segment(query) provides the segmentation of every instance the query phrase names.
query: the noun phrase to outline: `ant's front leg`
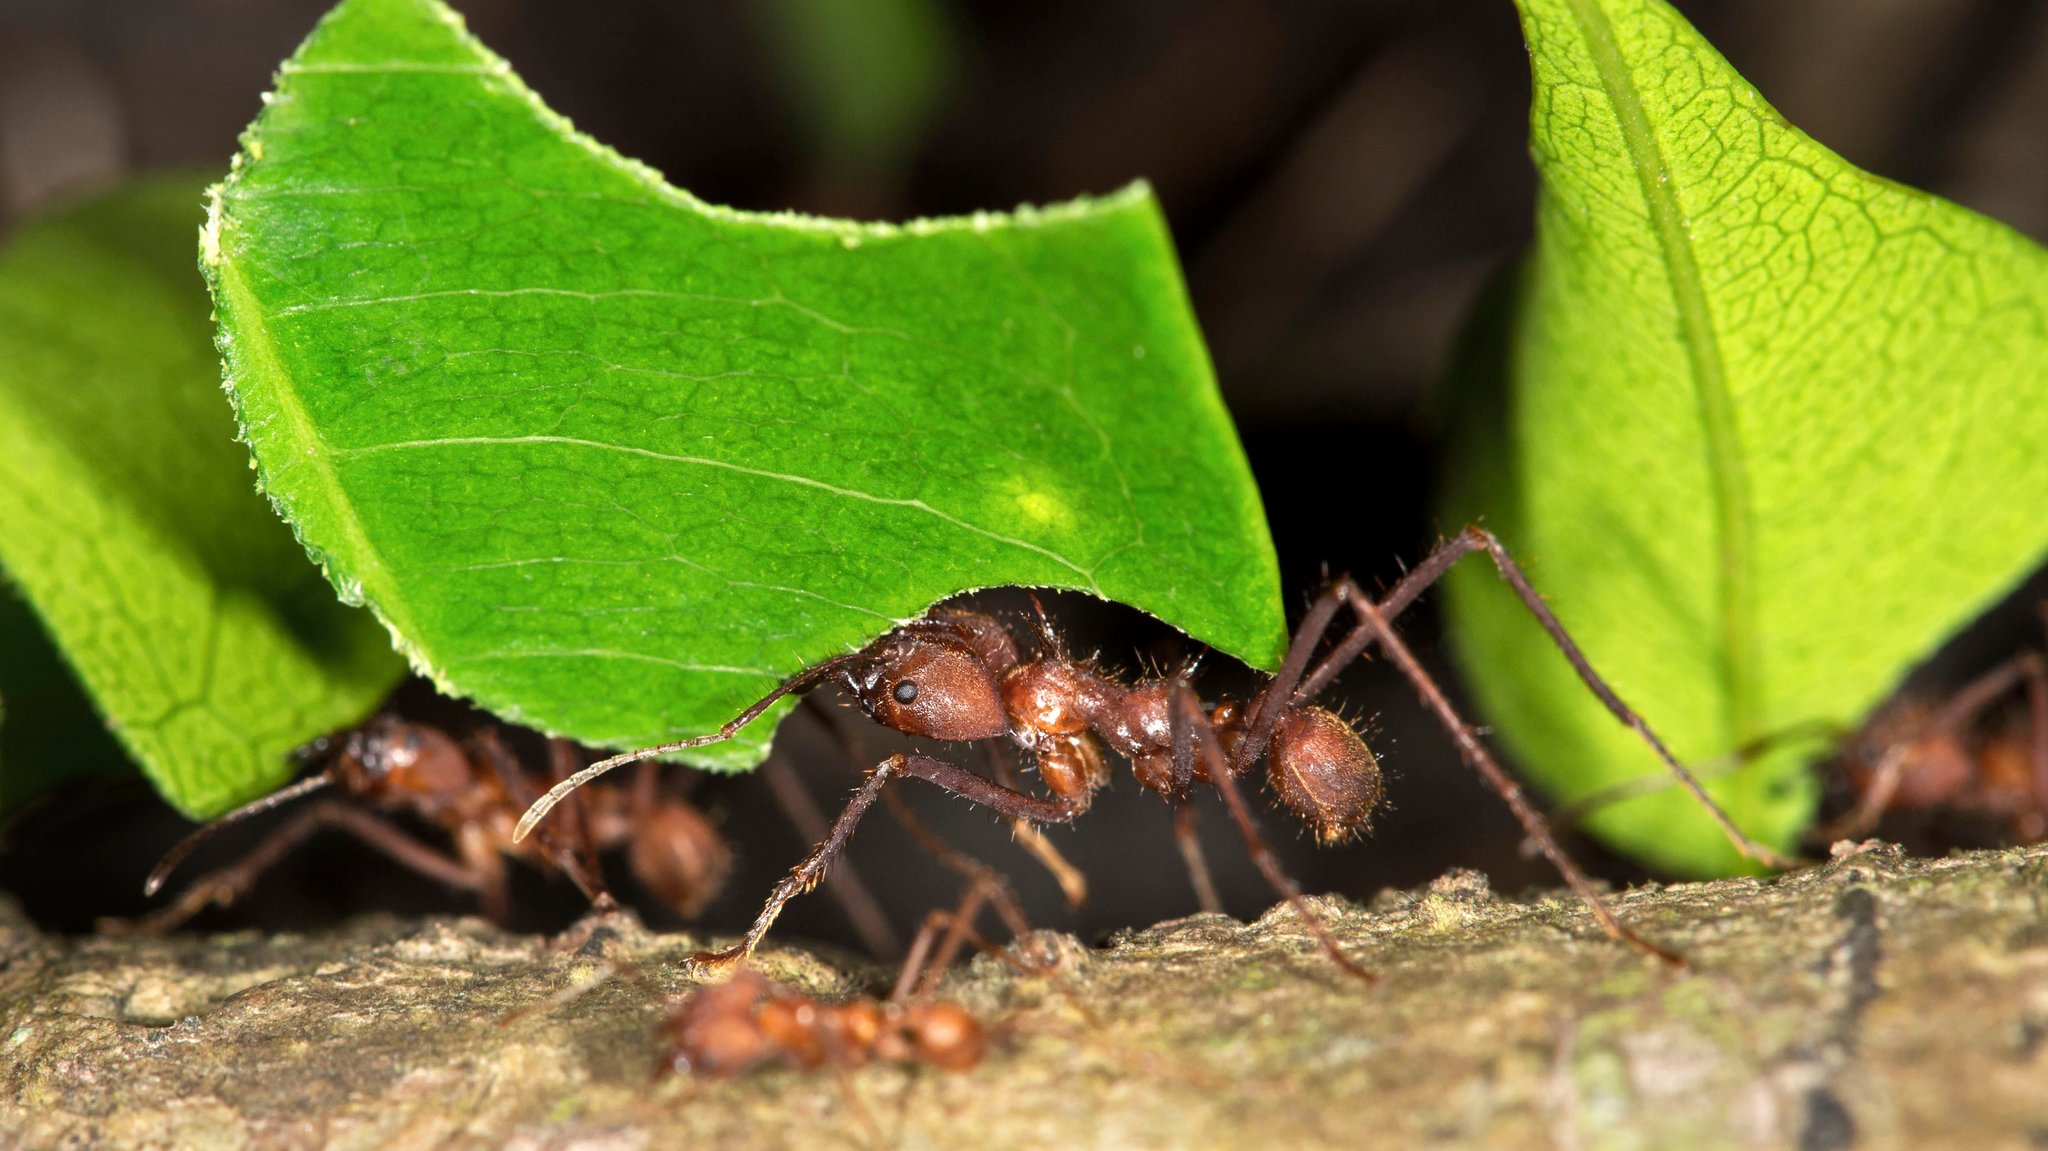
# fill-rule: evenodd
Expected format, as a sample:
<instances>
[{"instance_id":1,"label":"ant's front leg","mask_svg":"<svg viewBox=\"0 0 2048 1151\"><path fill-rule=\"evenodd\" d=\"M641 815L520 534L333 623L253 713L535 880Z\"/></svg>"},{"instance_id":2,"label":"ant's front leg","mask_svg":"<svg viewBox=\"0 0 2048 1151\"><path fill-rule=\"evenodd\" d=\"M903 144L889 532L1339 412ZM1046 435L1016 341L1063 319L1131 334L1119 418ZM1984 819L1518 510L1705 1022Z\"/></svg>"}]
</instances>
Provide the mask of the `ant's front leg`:
<instances>
[{"instance_id":1,"label":"ant's front leg","mask_svg":"<svg viewBox=\"0 0 2048 1151\"><path fill-rule=\"evenodd\" d=\"M918 754L898 754L884 761L870 772L822 841L772 890L760 913L739 944L723 951L693 956L692 966L700 970L721 970L751 955L789 900L814 888L829 871L863 817L887 784L899 777L918 778L1010 818L1022 818L1042 823L1068 822L1085 810L1087 800L1043 799L1000 786L951 763Z\"/></svg>"},{"instance_id":2,"label":"ant's front leg","mask_svg":"<svg viewBox=\"0 0 2048 1151\"><path fill-rule=\"evenodd\" d=\"M135 920L122 922L118 930L144 934L160 934L174 929L209 907L228 907L246 894L257 879L317 831L331 827L348 833L410 869L458 889L482 891L486 881L465 863L422 844L386 820L340 799L328 799L302 811L269 834L240 859L196 879L170 905Z\"/></svg>"}]
</instances>

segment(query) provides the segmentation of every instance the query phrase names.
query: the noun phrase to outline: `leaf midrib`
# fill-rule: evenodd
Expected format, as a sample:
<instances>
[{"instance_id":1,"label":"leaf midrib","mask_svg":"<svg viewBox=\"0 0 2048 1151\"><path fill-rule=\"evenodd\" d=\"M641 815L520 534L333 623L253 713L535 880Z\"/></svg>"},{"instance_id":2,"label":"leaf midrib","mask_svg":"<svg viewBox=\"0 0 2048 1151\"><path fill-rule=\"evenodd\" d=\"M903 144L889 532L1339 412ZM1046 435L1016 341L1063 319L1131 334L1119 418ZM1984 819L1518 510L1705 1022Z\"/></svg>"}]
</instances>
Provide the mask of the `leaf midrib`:
<instances>
[{"instance_id":1,"label":"leaf midrib","mask_svg":"<svg viewBox=\"0 0 2048 1151\"><path fill-rule=\"evenodd\" d=\"M1756 737L1761 722L1754 580L1754 520L1734 404L1728 386L1715 326L1672 177L1599 0L1570 0L1629 150L1667 268L1705 436L1708 468L1715 502L1724 719L1735 743Z\"/></svg>"}]
</instances>

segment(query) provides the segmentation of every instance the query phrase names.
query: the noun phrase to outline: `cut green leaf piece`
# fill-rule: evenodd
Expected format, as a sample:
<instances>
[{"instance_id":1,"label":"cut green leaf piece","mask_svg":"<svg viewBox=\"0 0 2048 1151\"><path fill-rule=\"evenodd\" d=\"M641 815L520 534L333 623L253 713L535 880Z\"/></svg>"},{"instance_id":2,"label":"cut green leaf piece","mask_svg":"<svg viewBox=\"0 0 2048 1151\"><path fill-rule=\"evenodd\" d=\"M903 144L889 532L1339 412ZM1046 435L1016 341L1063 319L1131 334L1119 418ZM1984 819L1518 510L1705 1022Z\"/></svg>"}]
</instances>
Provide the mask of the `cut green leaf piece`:
<instances>
[{"instance_id":1,"label":"cut green leaf piece","mask_svg":"<svg viewBox=\"0 0 2048 1151\"><path fill-rule=\"evenodd\" d=\"M0 257L0 563L39 615L106 720L165 797L189 816L205 817L265 792L289 774L286 753L310 738L360 720L404 672L369 616L342 608L252 484L248 462L219 389L205 294L191 261L191 238L200 220L201 185L170 178L141 186L24 230Z\"/></svg>"},{"instance_id":2,"label":"cut green leaf piece","mask_svg":"<svg viewBox=\"0 0 2048 1151\"><path fill-rule=\"evenodd\" d=\"M1142 608L1251 663L1272 666L1285 643L1276 564L1250 474L1220 401L1158 208L1144 188L1056 208L890 227L734 211L705 205L575 132L431 0L348 0L333 11L286 66L231 178L218 190L204 243L236 405L269 491L346 597L370 603L434 682L510 718L599 745L634 746L713 729L784 676L866 640L962 589L1010 583L1080 588ZM740 767L759 760L766 723L704 761Z\"/></svg>"},{"instance_id":3,"label":"cut green leaf piece","mask_svg":"<svg viewBox=\"0 0 2048 1151\"><path fill-rule=\"evenodd\" d=\"M1506 359L1510 380L1504 409L1475 404L1466 459L1477 462L1450 498L1450 519L1486 512L1599 666L1690 762L1726 756L1750 741L1813 723L1853 726L1912 665L2040 562L2048 545L2048 254L2007 227L1931 196L1861 172L1787 123L1669 6L1656 0L1520 0L1534 70L1533 149L1542 180L1536 252L1525 270ZM1590 699L1488 575L1462 572L1450 596L1458 648L1487 712L1547 791L1569 799L1657 769L1639 746ZM1704 816L1673 791L1611 805L1592 824L1611 843L1674 873L1722 873L1739 864ZM1812 817L1811 742L1765 756L1714 788L1738 820L1761 840L1788 849Z\"/></svg>"}]
</instances>

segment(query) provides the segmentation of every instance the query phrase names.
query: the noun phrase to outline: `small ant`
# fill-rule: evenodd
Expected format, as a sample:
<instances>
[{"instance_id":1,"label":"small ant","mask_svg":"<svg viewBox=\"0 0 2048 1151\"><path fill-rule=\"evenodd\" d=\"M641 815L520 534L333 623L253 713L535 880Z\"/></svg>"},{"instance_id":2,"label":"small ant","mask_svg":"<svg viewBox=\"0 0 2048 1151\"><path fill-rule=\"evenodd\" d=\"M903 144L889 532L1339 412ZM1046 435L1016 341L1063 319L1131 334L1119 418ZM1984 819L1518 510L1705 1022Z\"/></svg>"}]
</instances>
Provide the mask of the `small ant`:
<instances>
[{"instance_id":1,"label":"small ant","mask_svg":"<svg viewBox=\"0 0 2048 1151\"><path fill-rule=\"evenodd\" d=\"M974 931L973 923L984 903L992 901L1019 937L1029 931L1005 885L992 870L970 863L977 873L958 909L930 913L912 945L888 1000L861 997L838 1003L821 1001L745 968L723 982L700 987L685 996L661 1026L667 1046L662 1069L711 1077L733 1077L775 1062L800 1071L852 1071L873 1062L923 1065L946 1071L965 1071L979 1064L990 1043L989 1030L960 1003L933 998L939 979L965 941L993 954L1003 954Z\"/></svg>"},{"instance_id":2,"label":"small ant","mask_svg":"<svg viewBox=\"0 0 2048 1151\"><path fill-rule=\"evenodd\" d=\"M1351 662L1377 642L1413 685L1471 765L1506 802L1526 832L1610 936L1674 966L1683 960L1622 924L1581 869L1560 848L1543 819L1397 634L1390 622L1462 557L1484 551L1586 685L1618 720L1633 730L1708 811L1739 851L1771 867L1793 863L1743 835L1655 734L1600 678L1497 539L1476 525L1443 542L1380 599L1372 599L1349 576L1336 579L1312 602L1274 678L1253 700L1201 704L1183 672L1126 685L1066 654L1041 611L1038 653L1027 659L1002 624L985 614L946 608L889 631L859 651L826 660L783 682L715 732L611 757L557 784L520 819L515 839L531 831L562 798L613 767L728 739L785 695L834 680L879 724L906 734L951 742L1007 738L1032 757L1051 798L1014 790L927 754L896 754L876 766L825 837L773 891L752 926L737 946L695 958L704 967L728 967L753 952L788 900L812 888L828 870L883 787L900 776L916 777L1015 820L1067 823L1085 812L1095 791L1107 781L1104 746L1130 761L1139 784L1181 807L1195 783L1207 783L1221 795L1253 862L1338 966L1364 979L1372 977L1348 957L1302 898L1261 838L1236 781L1264 757L1272 791L1328 845L1364 830L1382 795L1376 757L1347 722L1310 702ZM1348 607L1358 622L1317 660L1339 612Z\"/></svg>"},{"instance_id":3,"label":"small ant","mask_svg":"<svg viewBox=\"0 0 2048 1151\"><path fill-rule=\"evenodd\" d=\"M699 911L725 879L731 860L726 844L702 813L681 798L658 794L651 769L632 788L598 788L585 796L571 823L529 844L512 837L515 816L533 799L535 789L515 760L488 727L461 744L438 728L385 713L343 735L320 738L293 754L301 762L322 762L321 771L223 816L189 834L162 858L145 881L145 895L154 895L189 854L222 829L317 791L336 789L342 795L322 800L271 833L238 861L196 880L176 901L133 925L145 931L169 931L209 906L227 906L243 895L260 875L322 827L344 830L406 867L459 889L477 892L487 917L502 923L508 915L506 856L565 873L600 909L614 906L595 853L624 845L634 873L655 895L687 917ZM448 833L453 853L427 845L368 806L412 814ZM574 771L581 759L573 746L557 739L549 747L557 779Z\"/></svg>"},{"instance_id":4,"label":"small ant","mask_svg":"<svg viewBox=\"0 0 2048 1151\"><path fill-rule=\"evenodd\" d=\"M1903 695L1879 708L1856 730L1823 721L1801 723L1767 735L1718 760L1697 764L1695 770L1706 777L1741 767L1784 745L1819 746L1812 768L1826 777L1832 794L1848 799L1846 811L1807 830L1805 840L1815 847L1870 836L1887 814L1947 814L2002 824L2007 842L2026 844L2048 841L2048 655L2028 650L2001 661L1937 704L1923 695ZM1669 781L1645 776L1591 792L1555 809L1550 816L1554 826L1572 826L1613 803L1662 790ZM2028 719L2024 725L2013 722L2005 705L2015 687L2022 687Z\"/></svg>"}]
</instances>

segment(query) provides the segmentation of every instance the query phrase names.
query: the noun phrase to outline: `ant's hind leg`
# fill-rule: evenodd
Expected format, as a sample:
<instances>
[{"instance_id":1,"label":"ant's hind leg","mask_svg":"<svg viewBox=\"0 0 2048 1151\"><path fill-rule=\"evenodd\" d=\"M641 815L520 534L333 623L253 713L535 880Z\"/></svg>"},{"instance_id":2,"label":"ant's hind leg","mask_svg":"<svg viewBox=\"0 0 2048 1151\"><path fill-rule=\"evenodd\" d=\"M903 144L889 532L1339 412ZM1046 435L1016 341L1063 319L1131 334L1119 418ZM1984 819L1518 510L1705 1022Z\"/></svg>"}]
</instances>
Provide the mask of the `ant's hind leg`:
<instances>
[{"instance_id":1,"label":"ant's hind leg","mask_svg":"<svg viewBox=\"0 0 2048 1151\"><path fill-rule=\"evenodd\" d=\"M1496 762L1476 732L1457 713L1441 689L1390 626L1375 604L1360 596L1353 605L1368 626L1372 627L1383 650L1406 676L1455 741L1463 757L1503 799L1522 826L1527 837L1553 865L1610 936L1670 965L1685 966L1681 956L1652 942L1621 922L1589 879L1557 843L1546 822L1529 801L1519 784Z\"/></svg>"},{"instance_id":2,"label":"ant's hind leg","mask_svg":"<svg viewBox=\"0 0 2048 1151\"><path fill-rule=\"evenodd\" d=\"M1284 702L1304 703L1324 688L1341 669L1379 639L1393 619L1467 554L1483 551L1566 659L1585 686L1616 719L1639 736L1669 772L1708 813L1732 845L1745 856L1774 869L1799 867L1801 862L1754 841L1740 829L1641 716L1629 707L1595 670L1495 535L1473 524L1441 544L1376 602L1347 577L1336 581L1319 596L1296 636L1294 648L1312 647L1333 620L1339 604L1349 604L1363 619L1299 680L1279 679L1262 695L1239 759L1244 763L1264 747ZM1284 670L1307 665L1308 654L1291 648ZM1371 606L1379 621L1365 620L1367 606Z\"/></svg>"},{"instance_id":3,"label":"ant's hind leg","mask_svg":"<svg viewBox=\"0 0 2048 1151\"><path fill-rule=\"evenodd\" d=\"M1351 959L1303 898L1297 885L1285 872L1263 838L1218 746L1218 739L1190 685L1183 679L1172 680L1170 722L1173 727L1176 760L1191 753L1200 756L1211 783L1220 791L1252 861L1330 957L1344 972L1370 983L1378 978Z\"/></svg>"}]
</instances>

